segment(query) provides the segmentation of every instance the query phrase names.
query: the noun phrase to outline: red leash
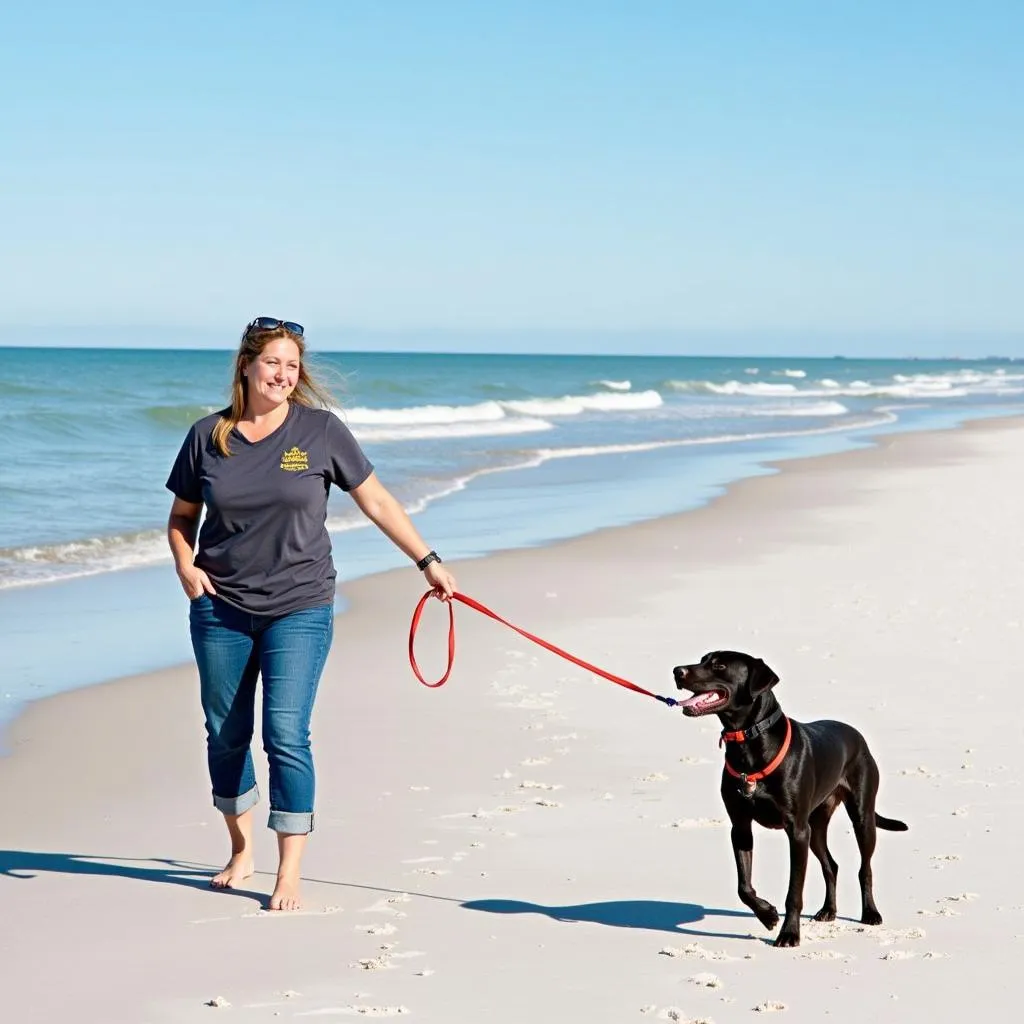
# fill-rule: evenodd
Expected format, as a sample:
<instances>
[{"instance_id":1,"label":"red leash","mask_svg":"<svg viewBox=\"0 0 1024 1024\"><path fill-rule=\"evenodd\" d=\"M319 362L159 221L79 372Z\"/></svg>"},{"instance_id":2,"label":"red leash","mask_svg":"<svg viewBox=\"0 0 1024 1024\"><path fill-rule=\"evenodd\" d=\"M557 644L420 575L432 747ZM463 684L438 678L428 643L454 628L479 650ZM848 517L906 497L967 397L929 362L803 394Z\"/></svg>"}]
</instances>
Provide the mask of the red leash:
<instances>
[{"instance_id":1,"label":"red leash","mask_svg":"<svg viewBox=\"0 0 1024 1024\"><path fill-rule=\"evenodd\" d=\"M439 687L447 681L452 670L455 652L454 608L452 601L458 601L503 624L527 639L571 662L611 682L655 699L671 707L679 703L675 699L656 694L620 677L603 670L514 625L474 599L459 593L454 593L451 600L447 602L449 615L448 652L447 667L442 677L435 683L427 682L419 670L414 653L415 638L421 616L427 600L436 594L430 589L420 599L413 613L409 637L409 657L412 669L416 677L423 685L433 688Z\"/></svg>"}]
</instances>

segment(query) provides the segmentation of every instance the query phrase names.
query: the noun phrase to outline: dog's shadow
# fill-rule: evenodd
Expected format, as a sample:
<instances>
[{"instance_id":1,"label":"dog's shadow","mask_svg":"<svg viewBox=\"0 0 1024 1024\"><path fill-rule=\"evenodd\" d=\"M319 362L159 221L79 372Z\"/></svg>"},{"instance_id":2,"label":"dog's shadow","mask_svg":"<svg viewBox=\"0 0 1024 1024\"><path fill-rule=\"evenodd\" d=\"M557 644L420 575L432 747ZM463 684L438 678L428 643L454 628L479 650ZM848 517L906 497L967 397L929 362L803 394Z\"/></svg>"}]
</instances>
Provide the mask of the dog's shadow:
<instances>
[{"instance_id":1,"label":"dog's shadow","mask_svg":"<svg viewBox=\"0 0 1024 1024\"><path fill-rule=\"evenodd\" d=\"M561 906L548 906L522 901L502 899L487 899L461 903L462 908L494 914L515 914L536 913L561 923L590 923L614 927L642 929L695 936L728 939L751 939L750 931L741 934L690 928L684 926L700 922L709 917L744 918L754 923L754 919L749 912L705 907L697 904L647 900L629 900L600 902Z\"/></svg>"},{"instance_id":2,"label":"dog's shadow","mask_svg":"<svg viewBox=\"0 0 1024 1024\"><path fill-rule=\"evenodd\" d=\"M200 864L161 858L132 859L128 858L110 858L88 855L16 850L0 850L0 879L29 880L41 873L82 874L101 876L114 876L142 881L177 885L210 891L210 879L218 868ZM217 892L267 902L267 894L239 888L213 890Z\"/></svg>"}]
</instances>

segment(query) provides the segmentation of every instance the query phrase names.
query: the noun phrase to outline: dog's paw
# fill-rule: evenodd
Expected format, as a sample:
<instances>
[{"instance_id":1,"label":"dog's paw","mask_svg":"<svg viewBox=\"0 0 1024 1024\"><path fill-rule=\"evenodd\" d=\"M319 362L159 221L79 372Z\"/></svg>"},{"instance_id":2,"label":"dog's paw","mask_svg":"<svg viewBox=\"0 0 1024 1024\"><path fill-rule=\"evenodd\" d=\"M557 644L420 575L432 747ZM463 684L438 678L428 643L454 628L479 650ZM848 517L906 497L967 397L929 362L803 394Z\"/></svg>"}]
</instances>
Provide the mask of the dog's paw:
<instances>
[{"instance_id":1,"label":"dog's paw","mask_svg":"<svg viewBox=\"0 0 1024 1024\"><path fill-rule=\"evenodd\" d=\"M770 904L767 903L755 909L755 913L758 919L764 926L767 930L772 930L778 925L780 918L776 908Z\"/></svg>"},{"instance_id":2,"label":"dog's paw","mask_svg":"<svg viewBox=\"0 0 1024 1024\"><path fill-rule=\"evenodd\" d=\"M813 916L813 920L817 922L830 922L835 920L836 916L836 908L832 907L824 907Z\"/></svg>"},{"instance_id":3,"label":"dog's paw","mask_svg":"<svg viewBox=\"0 0 1024 1024\"><path fill-rule=\"evenodd\" d=\"M863 912L861 922L863 924L873 926L881 925L883 920L881 915L877 909L872 908Z\"/></svg>"},{"instance_id":4,"label":"dog's paw","mask_svg":"<svg viewBox=\"0 0 1024 1024\"><path fill-rule=\"evenodd\" d=\"M775 941L774 946L782 948L788 948L800 946L800 937L798 929L790 929L784 928Z\"/></svg>"}]
</instances>

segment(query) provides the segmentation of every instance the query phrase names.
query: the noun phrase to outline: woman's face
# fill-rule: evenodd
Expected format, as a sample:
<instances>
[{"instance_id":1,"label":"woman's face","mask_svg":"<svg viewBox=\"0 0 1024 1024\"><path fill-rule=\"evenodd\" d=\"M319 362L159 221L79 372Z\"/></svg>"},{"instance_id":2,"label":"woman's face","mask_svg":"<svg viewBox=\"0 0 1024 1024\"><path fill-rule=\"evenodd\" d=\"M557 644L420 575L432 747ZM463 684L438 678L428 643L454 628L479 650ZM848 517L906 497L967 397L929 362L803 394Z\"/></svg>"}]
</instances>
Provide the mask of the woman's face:
<instances>
[{"instance_id":1,"label":"woman's face","mask_svg":"<svg viewBox=\"0 0 1024 1024\"><path fill-rule=\"evenodd\" d=\"M287 338L266 344L259 356L246 368L247 386L247 402L259 411L269 411L286 402L298 383L301 360L298 346Z\"/></svg>"}]
</instances>

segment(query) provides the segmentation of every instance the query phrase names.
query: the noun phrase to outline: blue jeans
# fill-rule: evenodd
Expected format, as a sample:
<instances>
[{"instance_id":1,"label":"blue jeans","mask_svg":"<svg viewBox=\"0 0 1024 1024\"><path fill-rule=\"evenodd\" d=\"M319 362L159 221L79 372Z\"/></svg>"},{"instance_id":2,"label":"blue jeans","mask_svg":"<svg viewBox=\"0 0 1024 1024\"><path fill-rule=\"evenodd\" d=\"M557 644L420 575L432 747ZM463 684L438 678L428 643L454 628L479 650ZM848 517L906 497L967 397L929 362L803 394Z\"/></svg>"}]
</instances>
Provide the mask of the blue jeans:
<instances>
[{"instance_id":1,"label":"blue jeans","mask_svg":"<svg viewBox=\"0 0 1024 1024\"><path fill-rule=\"evenodd\" d=\"M324 605L275 617L248 614L217 598L205 594L190 603L190 632L200 677L202 705L206 723L208 760L214 806L224 814L240 815L255 805L259 799L251 751L257 676L263 677L262 734L269 765L270 801L269 827L280 833L304 834L312 831L315 782L309 730L312 707L333 634L333 606Z\"/></svg>"}]
</instances>

